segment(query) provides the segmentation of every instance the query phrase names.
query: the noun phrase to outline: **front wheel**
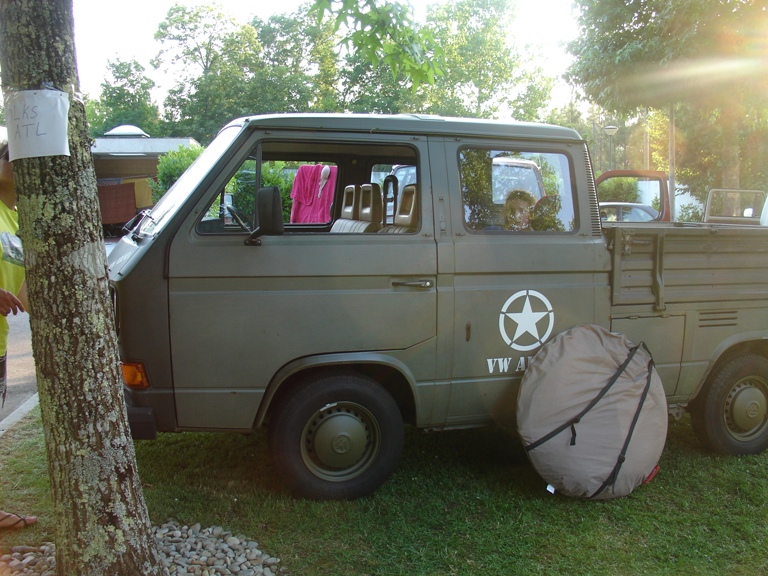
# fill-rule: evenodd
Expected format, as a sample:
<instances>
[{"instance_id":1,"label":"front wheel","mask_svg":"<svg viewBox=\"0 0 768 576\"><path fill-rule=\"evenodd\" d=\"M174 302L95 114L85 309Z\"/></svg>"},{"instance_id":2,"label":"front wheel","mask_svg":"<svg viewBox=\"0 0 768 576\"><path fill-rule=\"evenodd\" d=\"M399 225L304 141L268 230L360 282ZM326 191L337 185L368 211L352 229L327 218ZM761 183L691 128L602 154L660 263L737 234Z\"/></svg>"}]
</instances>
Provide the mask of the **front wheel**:
<instances>
[{"instance_id":1,"label":"front wheel","mask_svg":"<svg viewBox=\"0 0 768 576\"><path fill-rule=\"evenodd\" d=\"M754 354L736 357L726 362L714 373L691 406L692 427L703 444L715 452L734 455L757 454L768 448L768 358Z\"/></svg>"},{"instance_id":2,"label":"front wheel","mask_svg":"<svg viewBox=\"0 0 768 576\"><path fill-rule=\"evenodd\" d=\"M274 408L269 429L270 446L277 471L295 495L315 499L353 499L373 493L390 475L396 466L402 451L404 434L402 418L397 405L387 391L374 380L359 374L345 372L325 375L305 381L297 388L293 389Z\"/></svg>"}]
</instances>

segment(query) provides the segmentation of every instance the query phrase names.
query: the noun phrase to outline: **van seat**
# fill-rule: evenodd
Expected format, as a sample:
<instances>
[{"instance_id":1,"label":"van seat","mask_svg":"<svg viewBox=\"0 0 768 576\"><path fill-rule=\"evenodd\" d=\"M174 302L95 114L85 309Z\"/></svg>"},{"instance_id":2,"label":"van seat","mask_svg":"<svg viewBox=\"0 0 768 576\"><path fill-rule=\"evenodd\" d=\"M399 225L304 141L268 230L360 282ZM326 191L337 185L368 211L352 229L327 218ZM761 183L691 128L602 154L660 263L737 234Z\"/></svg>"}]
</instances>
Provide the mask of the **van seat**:
<instances>
[{"instance_id":1,"label":"van seat","mask_svg":"<svg viewBox=\"0 0 768 576\"><path fill-rule=\"evenodd\" d=\"M358 185L347 185L343 192L341 212L341 218L346 219L355 220L359 219L359 198L360 190Z\"/></svg>"},{"instance_id":2,"label":"van seat","mask_svg":"<svg viewBox=\"0 0 768 576\"><path fill-rule=\"evenodd\" d=\"M404 187L400 195L396 213L395 213L393 225L382 228L378 233L411 233L416 231L419 225L418 218L417 188L415 184L411 184Z\"/></svg>"},{"instance_id":3,"label":"van seat","mask_svg":"<svg viewBox=\"0 0 768 576\"><path fill-rule=\"evenodd\" d=\"M382 227L383 209L383 198L379 184L371 183L373 184L363 184L361 187L359 219L372 224L364 231L369 232L377 231Z\"/></svg>"},{"instance_id":4,"label":"van seat","mask_svg":"<svg viewBox=\"0 0 768 576\"><path fill-rule=\"evenodd\" d=\"M376 184L364 184L358 188L355 184L345 187L342 203L341 218L335 221L331 229L331 233L357 233L376 232L382 227L383 201L380 186Z\"/></svg>"}]
</instances>

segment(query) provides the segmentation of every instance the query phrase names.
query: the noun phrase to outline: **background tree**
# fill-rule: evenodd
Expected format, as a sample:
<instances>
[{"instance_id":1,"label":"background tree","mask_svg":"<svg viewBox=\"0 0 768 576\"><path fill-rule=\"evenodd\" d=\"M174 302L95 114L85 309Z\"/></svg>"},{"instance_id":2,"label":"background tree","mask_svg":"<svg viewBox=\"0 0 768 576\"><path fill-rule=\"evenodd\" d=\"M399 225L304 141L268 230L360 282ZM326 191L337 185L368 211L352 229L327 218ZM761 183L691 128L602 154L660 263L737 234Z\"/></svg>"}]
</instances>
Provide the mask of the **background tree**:
<instances>
[{"instance_id":1,"label":"background tree","mask_svg":"<svg viewBox=\"0 0 768 576\"><path fill-rule=\"evenodd\" d=\"M511 0L461 0L428 6L426 26L415 23L410 9L384 2L329 2L318 0L313 9L321 14L333 7L336 25L350 51L342 78L342 100L347 108L354 111L383 112L425 112L453 116L496 117L509 114L521 120L539 119L550 94L552 82L537 70L527 71L521 58L507 45L508 23L513 17ZM396 37L412 54L399 61L391 56L398 49L390 45ZM411 96L405 89L412 85ZM417 63L420 72L414 72Z\"/></svg>"},{"instance_id":2,"label":"background tree","mask_svg":"<svg viewBox=\"0 0 768 576\"><path fill-rule=\"evenodd\" d=\"M234 33L222 39L222 51L208 71L203 73L188 86L178 85L177 89L171 91L165 107L174 114L174 135L191 136L202 143L209 143L224 124L234 118L254 113L248 109L250 87L254 85L253 79L260 76L261 64L258 57L260 47L255 32L249 25L244 25Z\"/></svg>"},{"instance_id":3,"label":"background tree","mask_svg":"<svg viewBox=\"0 0 768 576\"><path fill-rule=\"evenodd\" d=\"M248 113L316 111L321 112L331 112L340 111L338 83L340 78L337 49L338 38L329 18L317 19L299 11L294 14L274 15L265 22L257 18L251 22L263 47L262 56L264 74L259 81L253 84L251 98L257 107Z\"/></svg>"},{"instance_id":4,"label":"background tree","mask_svg":"<svg viewBox=\"0 0 768 576\"><path fill-rule=\"evenodd\" d=\"M622 118L607 112L599 106L590 105L584 113L582 103L572 101L561 108L552 109L546 116L545 121L549 123L574 129L588 142L594 171L598 175L609 169L611 149L613 145L614 168L643 168L642 162L635 163L625 157L629 147L627 143L631 127ZM616 125L621 127L614 137L612 143L604 131L604 127L610 125ZM642 151L638 144L638 152Z\"/></svg>"},{"instance_id":5,"label":"background tree","mask_svg":"<svg viewBox=\"0 0 768 576\"><path fill-rule=\"evenodd\" d=\"M251 23L239 24L213 7L190 8L177 5L170 9L165 21L160 24L156 37L164 46L153 64L172 70L186 60L190 61L165 100L166 120L173 135L191 136L204 143L209 142L223 124L235 117L264 113L339 110L338 72L335 31L327 20L318 21L301 14L273 16L266 23L256 17Z\"/></svg>"},{"instance_id":6,"label":"background tree","mask_svg":"<svg viewBox=\"0 0 768 576\"><path fill-rule=\"evenodd\" d=\"M413 88L432 83L441 72L442 49L428 28L419 26L415 22L411 5L406 3L375 0L313 0L309 12L320 21L327 15L333 18L335 32L343 31L342 41L349 52L354 52L374 66L390 70L394 78L401 74Z\"/></svg>"},{"instance_id":7,"label":"background tree","mask_svg":"<svg viewBox=\"0 0 768 576\"><path fill-rule=\"evenodd\" d=\"M189 7L176 4L169 9L166 19L159 25L155 38L164 46L152 63L156 68L164 67L178 79L165 101L165 119L171 136L190 136L203 143L208 143L224 123L242 114L243 88L255 75L260 67L258 56L262 50L254 31L250 25L239 25L218 8L210 6Z\"/></svg>"},{"instance_id":8,"label":"background tree","mask_svg":"<svg viewBox=\"0 0 768 576\"><path fill-rule=\"evenodd\" d=\"M202 153L204 148L198 145L180 146L177 150L168 152L160 156L157 167L157 174L155 178L150 180L150 187L152 191L152 201L154 205L165 193L181 176L186 170Z\"/></svg>"},{"instance_id":9,"label":"background tree","mask_svg":"<svg viewBox=\"0 0 768 576\"><path fill-rule=\"evenodd\" d=\"M91 127L91 136L96 137L101 136L116 126L127 124L137 126L151 135L158 136L159 120L158 106L152 102L151 90L155 87L155 82L145 75L145 68L135 60L127 61L118 60L108 62L109 74L101 84L102 90L100 98L89 112L93 114L88 116Z\"/></svg>"},{"instance_id":10,"label":"background tree","mask_svg":"<svg viewBox=\"0 0 768 576\"><path fill-rule=\"evenodd\" d=\"M408 5L370 0L359 2L317 0L295 13L272 16L266 22L258 18L241 25L214 6L172 6L154 36L163 46L152 64L176 79L163 103L163 119L152 135L191 136L206 145L223 124L235 117L262 113L352 111L381 113L426 112L480 116L511 116L524 120L538 120L549 96L551 82L508 47L507 39L511 0L454 0L447 6L430 8L430 23L418 26ZM107 118L111 108L119 109L120 93L136 105L127 108L141 110L150 100L138 96L146 93L138 63L121 64L105 82L116 97L86 103L95 134L112 128ZM451 60L444 60L445 52L434 39L439 31L440 43L451 47ZM437 71L444 61L451 78L442 80ZM404 61L394 55L410 54ZM425 83L440 80L438 87Z\"/></svg>"},{"instance_id":11,"label":"background tree","mask_svg":"<svg viewBox=\"0 0 768 576\"><path fill-rule=\"evenodd\" d=\"M182 75L183 79L188 81L200 74L206 75L215 69L217 61L221 59L225 40L236 32L238 26L233 19L221 11L220 6L202 5L190 7L176 3L170 8L164 21L160 23L154 38L164 45L152 64L157 67L166 64L171 66L177 64L181 65L175 71Z\"/></svg>"},{"instance_id":12,"label":"background tree","mask_svg":"<svg viewBox=\"0 0 768 576\"><path fill-rule=\"evenodd\" d=\"M569 71L571 80L581 86L589 99L610 110L632 114L640 106L666 107L672 105L678 113L680 135L685 143L680 158L680 180L690 185L692 192L702 196L712 186L739 187L742 180L752 181L753 164L742 164L744 144L753 141L764 128L755 119L764 118L768 100L768 73L763 44L753 40L762 37L768 26L768 14L763 3L755 0L683 0L673 3L660 0L574 0L580 11L581 34L569 49L578 57Z\"/></svg>"},{"instance_id":13,"label":"background tree","mask_svg":"<svg viewBox=\"0 0 768 576\"><path fill-rule=\"evenodd\" d=\"M93 165L83 103L76 98L79 87L75 60L72 0L50 2L0 1L0 65L3 87L19 91L56 86L69 92L68 140L70 155L16 159L13 164L18 197L20 235L24 243L32 337L43 426L45 434L56 529L57 574L66 575L113 576L117 574L160 574L160 570L128 427L108 283Z\"/></svg>"},{"instance_id":14,"label":"background tree","mask_svg":"<svg viewBox=\"0 0 768 576\"><path fill-rule=\"evenodd\" d=\"M572 101L561 108L556 108L550 111L546 117L545 122L574 129L585 139L589 139L591 128L590 122L583 117L582 111L579 107L577 102Z\"/></svg>"},{"instance_id":15,"label":"background tree","mask_svg":"<svg viewBox=\"0 0 768 576\"><path fill-rule=\"evenodd\" d=\"M620 178L616 177L608 180L600 185L600 201L607 201L624 202L635 203L639 201L639 191L636 178Z\"/></svg>"},{"instance_id":16,"label":"background tree","mask_svg":"<svg viewBox=\"0 0 768 576\"><path fill-rule=\"evenodd\" d=\"M536 78L524 70L521 57L508 45L508 22L514 18L512 0L455 0L448 3L430 6L427 17L427 25L443 51L442 74L435 78L434 84L424 87L427 96L429 112L443 115L493 118L510 111L517 120L539 119L541 109L549 97L552 81L539 73Z\"/></svg>"},{"instance_id":17,"label":"background tree","mask_svg":"<svg viewBox=\"0 0 768 576\"><path fill-rule=\"evenodd\" d=\"M407 81L402 72L398 72L397 76L393 76L392 72L382 67L377 67L354 52L346 56L344 65L340 74L341 83L340 108L351 112L391 114L424 112L427 108L425 90L421 89L413 90L403 88Z\"/></svg>"}]
</instances>

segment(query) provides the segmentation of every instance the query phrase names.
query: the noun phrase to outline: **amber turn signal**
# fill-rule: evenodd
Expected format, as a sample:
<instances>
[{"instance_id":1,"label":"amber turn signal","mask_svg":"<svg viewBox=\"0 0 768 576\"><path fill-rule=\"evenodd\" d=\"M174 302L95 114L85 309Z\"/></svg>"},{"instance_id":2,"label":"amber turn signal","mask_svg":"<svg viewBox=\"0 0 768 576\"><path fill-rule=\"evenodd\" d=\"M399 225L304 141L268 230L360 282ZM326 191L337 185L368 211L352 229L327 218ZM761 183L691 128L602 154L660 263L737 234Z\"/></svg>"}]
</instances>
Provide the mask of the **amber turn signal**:
<instances>
[{"instance_id":1,"label":"amber turn signal","mask_svg":"<svg viewBox=\"0 0 768 576\"><path fill-rule=\"evenodd\" d=\"M149 387L149 381L143 363L133 363L127 362L122 364L123 379L126 386L135 389L144 389Z\"/></svg>"}]
</instances>

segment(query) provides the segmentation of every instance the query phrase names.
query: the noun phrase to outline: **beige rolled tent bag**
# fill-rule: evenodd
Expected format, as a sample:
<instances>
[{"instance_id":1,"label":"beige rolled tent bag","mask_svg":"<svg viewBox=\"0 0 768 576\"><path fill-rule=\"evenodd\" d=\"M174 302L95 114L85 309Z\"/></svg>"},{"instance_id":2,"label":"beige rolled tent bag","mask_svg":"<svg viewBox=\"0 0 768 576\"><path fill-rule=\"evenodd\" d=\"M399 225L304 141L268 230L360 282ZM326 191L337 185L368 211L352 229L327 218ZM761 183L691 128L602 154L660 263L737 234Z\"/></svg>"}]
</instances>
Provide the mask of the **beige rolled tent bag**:
<instances>
[{"instance_id":1,"label":"beige rolled tent bag","mask_svg":"<svg viewBox=\"0 0 768 576\"><path fill-rule=\"evenodd\" d=\"M643 343L634 345L623 336L594 325L576 326L558 335L543 346L533 359L521 383L517 406L518 431L534 468L555 491L572 497L604 499L627 495L654 475L665 444L668 420L665 393L649 352Z\"/></svg>"}]
</instances>

